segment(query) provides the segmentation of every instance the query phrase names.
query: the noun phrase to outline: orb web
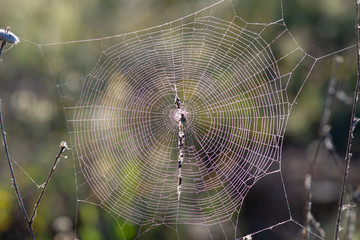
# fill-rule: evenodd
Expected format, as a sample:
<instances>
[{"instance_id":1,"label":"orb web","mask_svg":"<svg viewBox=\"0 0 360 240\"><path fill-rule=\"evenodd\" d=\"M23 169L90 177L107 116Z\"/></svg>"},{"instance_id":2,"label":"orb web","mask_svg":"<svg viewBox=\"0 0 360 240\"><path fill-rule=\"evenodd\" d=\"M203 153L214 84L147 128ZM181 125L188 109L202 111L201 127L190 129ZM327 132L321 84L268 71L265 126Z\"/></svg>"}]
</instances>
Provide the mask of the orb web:
<instances>
[{"instance_id":1,"label":"orb web","mask_svg":"<svg viewBox=\"0 0 360 240\"><path fill-rule=\"evenodd\" d=\"M116 219L122 219L143 226L190 224L210 226L231 220L237 217L248 192L263 177L276 173L281 174L281 152L286 125L290 111L299 92L317 60L304 52L295 41L282 19L268 23L250 23L235 14L231 19L224 19L213 13L213 6L175 21L143 30L111 37L112 43L106 47L92 71L79 81L81 92L75 105L65 106L72 142L72 147L75 160L79 200L96 204L110 213ZM179 121L181 114L185 114L184 131L185 142L181 173L181 194L179 194ZM303 75L302 81L290 89L289 85L295 74ZM177 108L174 102L175 96L180 99L181 108ZM65 84L58 86L61 92L69 85Z\"/></svg>"}]
</instances>

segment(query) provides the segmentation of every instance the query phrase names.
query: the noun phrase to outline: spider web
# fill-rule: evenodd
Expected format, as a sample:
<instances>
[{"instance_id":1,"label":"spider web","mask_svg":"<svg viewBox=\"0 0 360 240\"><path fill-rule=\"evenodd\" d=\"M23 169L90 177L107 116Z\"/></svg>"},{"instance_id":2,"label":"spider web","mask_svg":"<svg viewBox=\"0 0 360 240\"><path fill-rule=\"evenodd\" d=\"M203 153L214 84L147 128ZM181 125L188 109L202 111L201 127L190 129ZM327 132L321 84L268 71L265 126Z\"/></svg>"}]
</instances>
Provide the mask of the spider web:
<instances>
[{"instance_id":1,"label":"spider web","mask_svg":"<svg viewBox=\"0 0 360 240\"><path fill-rule=\"evenodd\" d=\"M72 42L77 44L100 43L103 49L95 67L84 77L76 81L66 82L58 86L65 110L72 143L77 187L78 201L93 204L102 208L113 216L122 230L130 223L140 226L136 238L141 237L156 226L166 226L175 231L178 238L182 240L181 229L184 225L206 228L207 238L217 239L214 231L229 239L251 239L244 237L291 222L302 228L292 217L281 172L281 157L284 134L290 112L301 89L319 58L312 57L299 46L288 29L283 19L266 23L251 23L236 15L231 2L224 1L231 7L232 18L222 18L223 0L214 5L180 19L152 28L106 38ZM261 179L273 175L278 176L284 195L284 200L279 201L285 206L286 217L260 229L256 232L243 233L239 221L240 211L250 189ZM175 96L179 97L182 111L186 116L184 127L185 138L184 159L181 170L182 179L181 196L177 193L179 172L178 159L179 113L174 103Z\"/></svg>"}]
</instances>

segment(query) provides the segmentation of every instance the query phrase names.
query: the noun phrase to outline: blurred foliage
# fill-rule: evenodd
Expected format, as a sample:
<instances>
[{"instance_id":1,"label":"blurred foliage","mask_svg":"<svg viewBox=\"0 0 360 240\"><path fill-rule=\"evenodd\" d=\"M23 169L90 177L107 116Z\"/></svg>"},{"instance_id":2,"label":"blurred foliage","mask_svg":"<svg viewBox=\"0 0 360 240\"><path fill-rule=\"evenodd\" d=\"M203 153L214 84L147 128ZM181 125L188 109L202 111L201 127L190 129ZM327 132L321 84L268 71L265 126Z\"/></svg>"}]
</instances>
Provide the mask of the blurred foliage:
<instances>
[{"instance_id":1,"label":"blurred foliage","mask_svg":"<svg viewBox=\"0 0 360 240\"><path fill-rule=\"evenodd\" d=\"M47 51L41 51L35 43L47 43L96 38L134 31L164 23L186 15L216 2L215 0L76 0L51 1L47 0L0 0L0 28L11 25L11 30L20 37L21 43L10 49L6 47L0 65L0 97L3 103L3 110L8 141L12 157L39 186L44 182L61 140L68 140L68 136L64 114L57 89L57 84L72 79L80 78L92 69L104 47L97 42L80 54L67 50L65 45ZM297 101L289 120L285 139L284 154L284 174L290 189L288 194L292 210L302 216L303 196L298 192L293 193L298 188L303 189L303 176L314 153L307 154L312 143L316 140L320 118L322 114L328 81L331 76L333 56L318 61ZM350 46L354 44L354 1L334 0L283 0L285 22L302 49L316 57L319 57ZM73 162L70 158L61 160L50 183L37 215L34 227L39 240L52 239L66 239L73 234L72 229L61 232L53 224L60 216L68 216L73 222L76 218L76 192L74 178ZM0 239L25 239L28 235L27 229L11 185L10 176L3 149L0 150ZM136 227L129 223L121 223L122 231L111 216L95 206L84 204L79 204L78 233L85 239L118 239L124 235L130 239L136 235L137 231ZM264 22L278 20L281 16L281 1L255 0L233 0L237 14L249 22ZM332 133L340 156L344 155L351 106L339 101L333 106ZM345 58L337 74L339 88L350 97L356 77L354 47L339 54ZM16 175L27 209L31 210L39 192L36 186L22 170L16 166ZM319 218L335 219L336 201L318 205ZM251 230L251 215L261 214L250 210L251 203L245 204L244 218L239 221ZM156 230L148 239L167 239L167 231ZM355 151L352 169L356 172L359 154ZM360 180L352 171L350 181L354 186ZM354 149L360 149L359 133L357 129ZM261 190L255 191L249 198L263 197ZM331 236L333 226L329 225L325 227ZM302 176L294 180L297 171ZM358 230L354 239L360 239ZM75 69L82 69L81 73ZM298 164L297 159L303 164Z\"/></svg>"}]
</instances>

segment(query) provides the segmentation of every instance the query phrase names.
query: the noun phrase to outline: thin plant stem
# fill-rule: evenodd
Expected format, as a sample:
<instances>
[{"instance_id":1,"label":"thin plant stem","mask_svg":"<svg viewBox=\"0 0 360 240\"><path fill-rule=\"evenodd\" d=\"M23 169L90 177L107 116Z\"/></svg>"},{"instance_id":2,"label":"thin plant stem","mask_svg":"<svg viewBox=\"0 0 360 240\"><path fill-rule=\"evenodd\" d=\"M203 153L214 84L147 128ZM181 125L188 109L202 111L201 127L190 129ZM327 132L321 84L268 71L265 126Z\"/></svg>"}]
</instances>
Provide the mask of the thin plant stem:
<instances>
[{"instance_id":1,"label":"thin plant stem","mask_svg":"<svg viewBox=\"0 0 360 240\"><path fill-rule=\"evenodd\" d=\"M11 174L12 179L12 183L14 187L16 195L18 199L20 206L20 207L27 222L28 228L30 232L31 238L34 240L36 239L35 236L33 229L33 225L39 205L46 189L57 164L62 156L63 152L68 149L66 142L62 141L60 145L60 150L56 157L52 167L46 180L44 184L41 185L42 189L34 208L30 219L28 214L24 205L23 200L20 194L15 177L14 171L11 162L6 139L6 134L4 128L2 113L1 104L1 98L0 101L0 117L1 129L5 151L9 166Z\"/></svg>"},{"instance_id":2,"label":"thin plant stem","mask_svg":"<svg viewBox=\"0 0 360 240\"><path fill-rule=\"evenodd\" d=\"M311 222L313 222L312 209L312 202L313 180L315 178L316 170L316 163L320 150L320 148L323 143L327 133L326 129L329 124L329 120L331 115L331 111L334 100L335 90L336 80L337 82L336 76L338 69L339 65L342 61L340 57L335 57L333 65L333 70L327 90L325 101L325 105L320 124L319 128L318 135L319 140L316 147L315 154L310 164L305 180L306 199L305 204L305 227L303 233L303 240L310 240L311 228Z\"/></svg>"},{"instance_id":3,"label":"thin plant stem","mask_svg":"<svg viewBox=\"0 0 360 240\"><path fill-rule=\"evenodd\" d=\"M43 196L48 184L55 169L58 162L61 157L63 152L66 150L66 146L62 145L60 151L56 157L52 167L50 171L46 181L42 186L42 190L36 203L31 217L30 219L30 223L33 223L36 215L37 210L39 206L41 200Z\"/></svg>"},{"instance_id":4,"label":"thin plant stem","mask_svg":"<svg viewBox=\"0 0 360 240\"><path fill-rule=\"evenodd\" d=\"M28 224L28 229L29 227L30 234L33 240L35 240L35 237L32 224L30 221L26 210L19 190L17 184L15 176L10 158L10 155L8 149L6 138L6 134L4 129L4 125L3 121L1 103L1 98L0 100L0 121L1 129L5 151L9 166L11 174L11 180L14 187L15 192L21 209L26 220Z\"/></svg>"},{"instance_id":5,"label":"thin plant stem","mask_svg":"<svg viewBox=\"0 0 360 240\"><path fill-rule=\"evenodd\" d=\"M359 90L360 80L360 59L359 52L360 48L359 43L359 4L358 0L355 0L356 9L355 24L356 41L357 61L357 80L353 99L352 112L350 120L350 123L348 135L347 145L345 157L345 163L343 173L344 173L343 177L342 188L339 202L338 211L336 222L336 226L335 231L334 240L338 240L338 237L340 229L341 216L346 188L347 179L349 172L349 168L350 162L352 155L351 150L352 148L353 134L357 121L356 116L355 118L356 113L356 109L358 101Z\"/></svg>"},{"instance_id":6,"label":"thin plant stem","mask_svg":"<svg viewBox=\"0 0 360 240\"><path fill-rule=\"evenodd\" d=\"M4 46L6 45L6 41L4 40L3 39L0 49L0 57L1 57L3 50Z\"/></svg>"}]
</instances>

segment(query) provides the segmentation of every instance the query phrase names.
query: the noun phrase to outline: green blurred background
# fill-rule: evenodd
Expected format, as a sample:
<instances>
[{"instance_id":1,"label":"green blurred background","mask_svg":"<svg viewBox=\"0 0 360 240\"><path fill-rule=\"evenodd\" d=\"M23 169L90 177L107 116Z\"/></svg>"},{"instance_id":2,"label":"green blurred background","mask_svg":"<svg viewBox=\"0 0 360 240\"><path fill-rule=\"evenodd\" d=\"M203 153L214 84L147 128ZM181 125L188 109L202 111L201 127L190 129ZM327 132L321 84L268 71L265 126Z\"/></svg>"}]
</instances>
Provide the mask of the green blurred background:
<instances>
[{"instance_id":1,"label":"green blurred background","mask_svg":"<svg viewBox=\"0 0 360 240\"><path fill-rule=\"evenodd\" d=\"M39 186L45 181L61 140L69 141L64 113L57 88L59 72L63 78L77 79L83 76L73 69L83 69L83 75L93 68L103 47L98 43L88 54L70 58L56 49L49 51L40 49L38 44L96 38L134 31L158 25L182 17L216 2L208 0L67 0L58 1L42 0L0 0L0 28L11 26L11 30L21 38L21 43L8 50L7 46L0 65L0 95L11 156ZM333 55L318 61L295 106L289 120L283 151L283 172L291 209L295 219L303 223L304 194L303 179L314 153L320 119L323 111L327 85L331 76L334 59ZM78 219L78 231L82 239L118 239L122 236L118 227L112 217L92 205L79 205L80 215L76 216L76 194L73 165L70 152L64 152L69 158L61 160L39 208L34 227L38 240L55 239L72 239L72 231L75 219ZM316 57L320 57L355 44L354 25L355 2L348 0L283 0L285 22L302 49ZM330 239L333 233L340 183L338 171L343 166L337 167L325 151L321 150L314 199L314 215L321 222L327 233L326 239ZM343 96L344 101L337 100L331 117L332 135L341 160L344 155L351 107L349 103L356 77L356 64L355 47L339 53L344 59L336 75L338 80L339 96ZM27 239L28 233L24 218L21 214L10 180L10 176L3 148L0 148L0 239ZM267 207L277 203L276 194L282 191L269 183L265 184L260 182L250 193L242 210L241 224L247 233L262 227L259 218L266 219L277 213L276 209L270 211ZM271 22L281 17L281 1L257 0L233 0L237 14L249 22ZM15 166L17 181L28 210L32 209L40 191L27 175L19 167ZM359 180L359 133L355 130L354 151L350 173L350 186L355 190ZM298 229L290 233L284 230L260 239L300 239ZM166 231L155 230L148 238L159 239L171 239ZM136 236L138 229L129 223L123 230L130 239ZM358 229L354 239L360 239L360 233Z\"/></svg>"}]
</instances>

